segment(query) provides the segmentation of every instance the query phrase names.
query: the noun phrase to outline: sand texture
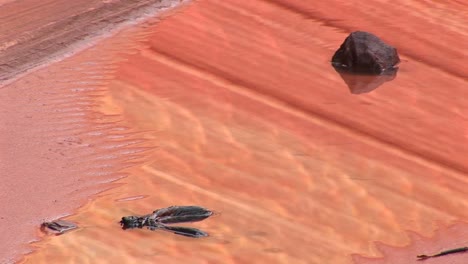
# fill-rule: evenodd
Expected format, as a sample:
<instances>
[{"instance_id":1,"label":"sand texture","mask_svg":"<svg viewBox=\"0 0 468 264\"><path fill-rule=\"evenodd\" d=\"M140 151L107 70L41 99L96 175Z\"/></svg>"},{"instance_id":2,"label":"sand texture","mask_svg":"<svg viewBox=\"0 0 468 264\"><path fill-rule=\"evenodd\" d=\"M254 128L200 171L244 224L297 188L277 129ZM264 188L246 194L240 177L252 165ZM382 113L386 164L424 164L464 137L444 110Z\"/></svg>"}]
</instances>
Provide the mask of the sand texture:
<instances>
[{"instance_id":1,"label":"sand texture","mask_svg":"<svg viewBox=\"0 0 468 264\"><path fill-rule=\"evenodd\" d=\"M47 53L34 59L26 58L4 77L24 75L0 89L2 133L0 166L3 170L2 205L25 223L9 234L15 251L38 231L34 228L41 219L76 212L67 218L82 227L63 236L45 237L32 245L36 250L22 259L24 263L309 263L315 264L358 263L421 263L415 256L468 245L468 109L467 72L463 58L468 58L467 4L462 1L429 2L413 1L274 1L200 0L187 5L163 19L123 25L120 33L91 41L88 48L29 73L21 69L50 58ZM402 61L397 76L374 90L352 94L342 77L330 65L331 56L350 32L355 30L370 31L397 48ZM215 210L218 215L193 225L210 233L210 237L197 240L149 230L121 230L117 222L124 215L145 214L163 206L195 204ZM466 263L467 253L430 259L423 263ZM112 185L95 185L115 179L122 175L129 175L85 203L87 197ZM118 23L113 20L96 24L105 27ZM0 219L12 227L17 219ZM97 8L95 18L108 12ZM60 58L61 53L49 53Z\"/></svg>"}]
</instances>

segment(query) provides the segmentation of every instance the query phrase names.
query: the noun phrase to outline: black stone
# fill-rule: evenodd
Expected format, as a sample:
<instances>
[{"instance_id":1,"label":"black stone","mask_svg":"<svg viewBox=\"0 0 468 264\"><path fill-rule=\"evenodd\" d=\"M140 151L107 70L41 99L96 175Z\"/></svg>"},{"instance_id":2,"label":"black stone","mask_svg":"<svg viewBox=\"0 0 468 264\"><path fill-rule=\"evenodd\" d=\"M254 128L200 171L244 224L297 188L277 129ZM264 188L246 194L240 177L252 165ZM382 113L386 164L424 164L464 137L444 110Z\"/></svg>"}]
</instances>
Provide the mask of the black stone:
<instances>
[{"instance_id":1,"label":"black stone","mask_svg":"<svg viewBox=\"0 0 468 264\"><path fill-rule=\"evenodd\" d=\"M336 68L356 73L375 74L379 74L394 69L400 61L397 51L395 48L387 44L376 36L370 33L361 31L357 31L350 34L336 52L332 58L332 65Z\"/></svg>"}]
</instances>

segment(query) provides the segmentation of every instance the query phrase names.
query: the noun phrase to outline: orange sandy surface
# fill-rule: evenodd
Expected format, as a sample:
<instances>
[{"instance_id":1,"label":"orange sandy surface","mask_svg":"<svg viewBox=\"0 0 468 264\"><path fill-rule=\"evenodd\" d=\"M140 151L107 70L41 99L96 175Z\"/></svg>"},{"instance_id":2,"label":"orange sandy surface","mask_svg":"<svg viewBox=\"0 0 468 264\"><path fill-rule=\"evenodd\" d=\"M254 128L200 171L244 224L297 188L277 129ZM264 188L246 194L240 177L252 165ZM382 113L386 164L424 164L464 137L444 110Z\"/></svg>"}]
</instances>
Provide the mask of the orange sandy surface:
<instances>
[{"instance_id":1,"label":"orange sandy surface","mask_svg":"<svg viewBox=\"0 0 468 264\"><path fill-rule=\"evenodd\" d=\"M37 250L23 259L25 263L352 263L416 263L416 254L428 254L455 247L468 246L466 222L468 218L468 114L467 73L462 59L468 55L464 45L468 40L466 17L467 5L453 0L444 4L424 5L418 1L393 5L372 1L361 4L357 1L335 1L313 4L302 1L225 1L205 0L196 2L158 24L147 27L145 34L121 33L69 59L44 68L44 75L60 72L69 85L55 89L72 89L67 77L80 84L87 71L93 79L107 77L96 99L89 95L90 112L117 116L128 128L111 147L117 154L111 154L107 148L86 138L85 157L89 150L110 174L121 170L128 155L147 150L139 145L126 152L127 143L158 147L150 154L138 154L139 158L127 172L130 176L119 181L122 185L101 194L67 219L77 222L81 228L62 236L46 238L34 245ZM398 48L402 61L397 78L370 93L352 96L339 74L328 64L332 54L352 29L371 31ZM220 214L194 225L212 234L209 238L196 240L148 230L121 230L117 222L122 215L147 214L157 208L194 203L212 209ZM74 131L65 129L64 135L46 129L38 122L37 154L32 147L22 151L28 155L11 151L6 162L16 179L39 172L30 184L41 183L46 190L52 179L46 169L64 167L60 174L72 171L77 177L83 173L75 168L97 167L91 158L79 163L81 157L71 144L63 146L67 160L56 159L56 163L41 163L39 150ZM136 49L122 62L116 62L123 55L110 51L101 63L116 70L106 75L99 66L88 68L79 75L67 76L65 69L94 63L101 52L121 48ZM67 109L80 101L70 95L69 101L53 103L54 108L36 114L48 117L53 110L60 113L58 127L75 124ZM424 261L428 263L463 263L468 255L460 254ZM94 114L79 117L87 125L101 122ZM22 195L10 189L1 192L19 196L5 204L18 205ZM427 29L445 33L439 43ZM122 39L138 38L144 42L122 45ZM93 135L102 140L113 133L103 131ZM64 203L69 202L68 189L60 189ZM16 121L13 107L5 115ZM90 127L82 127L84 135L92 131ZM384 258L372 260L357 255ZM437 236L432 239L419 236L432 236L437 229ZM4 132L17 130L13 125ZM30 83L42 84L34 78ZM28 75L18 81L28 81ZM32 88L24 94L38 91ZM140 131L144 134L124 134Z\"/></svg>"}]
</instances>

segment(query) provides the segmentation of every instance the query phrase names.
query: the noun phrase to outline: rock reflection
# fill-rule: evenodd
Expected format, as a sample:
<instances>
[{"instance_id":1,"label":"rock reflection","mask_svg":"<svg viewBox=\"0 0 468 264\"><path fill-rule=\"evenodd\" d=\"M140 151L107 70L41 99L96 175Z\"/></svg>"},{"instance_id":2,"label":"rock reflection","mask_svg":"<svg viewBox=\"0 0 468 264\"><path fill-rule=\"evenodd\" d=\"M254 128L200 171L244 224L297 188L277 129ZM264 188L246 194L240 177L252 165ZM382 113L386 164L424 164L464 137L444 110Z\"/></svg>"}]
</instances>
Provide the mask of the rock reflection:
<instances>
[{"instance_id":1,"label":"rock reflection","mask_svg":"<svg viewBox=\"0 0 468 264\"><path fill-rule=\"evenodd\" d=\"M359 94L368 93L374 90L379 87L386 82L392 81L396 76L399 68L395 68L391 70L386 71L379 75L361 74L353 73L335 68L335 69L339 74L349 88L352 94Z\"/></svg>"}]
</instances>

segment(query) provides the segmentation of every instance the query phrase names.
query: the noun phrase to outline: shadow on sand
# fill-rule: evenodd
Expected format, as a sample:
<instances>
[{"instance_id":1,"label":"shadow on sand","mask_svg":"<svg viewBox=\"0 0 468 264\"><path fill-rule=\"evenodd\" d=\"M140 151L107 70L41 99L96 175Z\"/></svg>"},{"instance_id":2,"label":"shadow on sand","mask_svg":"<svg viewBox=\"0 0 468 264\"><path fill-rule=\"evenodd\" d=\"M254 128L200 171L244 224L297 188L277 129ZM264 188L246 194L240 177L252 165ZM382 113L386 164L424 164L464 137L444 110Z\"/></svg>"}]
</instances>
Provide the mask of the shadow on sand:
<instances>
[{"instance_id":1,"label":"shadow on sand","mask_svg":"<svg viewBox=\"0 0 468 264\"><path fill-rule=\"evenodd\" d=\"M386 71L381 74L377 75L364 74L358 73L354 73L347 71L334 67L334 68L338 73L347 85L349 89L352 94L359 94L368 93L374 90L379 87L386 82L392 81L396 76L399 68L394 68L390 70Z\"/></svg>"}]
</instances>

